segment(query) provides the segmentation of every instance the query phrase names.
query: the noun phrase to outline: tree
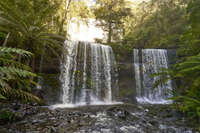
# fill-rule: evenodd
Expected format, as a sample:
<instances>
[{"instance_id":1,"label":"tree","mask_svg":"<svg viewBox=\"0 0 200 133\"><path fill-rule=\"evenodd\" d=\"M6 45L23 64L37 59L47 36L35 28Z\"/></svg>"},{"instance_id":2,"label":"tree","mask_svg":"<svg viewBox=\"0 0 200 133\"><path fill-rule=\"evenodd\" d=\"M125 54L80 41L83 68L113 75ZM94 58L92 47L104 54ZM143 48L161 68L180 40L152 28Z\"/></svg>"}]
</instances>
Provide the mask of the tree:
<instances>
[{"instance_id":1,"label":"tree","mask_svg":"<svg viewBox=\"0 0 200 133\"><path fill-rule=\"evenodd\" d=\"M93 10L94 12L95 17L96 15L96 20L100 22L97 26L103 27L102 28L103 30L107 32L107 43L111 43L111 42L114 38L114 34L117 33L119 38L121 32L122 35L124 31L124 22L123 20L127 17L131 15L131 9L129 8L127 8L127 2L124 1L126 0L97 0L96 3L96 8L95 6Z\"/></svg>"},{"instance_id":2,"label":"tree","mask_svg":"<svg viewBox=\"0 0 200 133\"><path fill-rule=\"evenodd\" d=\"M9 34L9 39L7 41L8 45L20 48L22 48L31 52L35 54L37 57L34 56L32 60L32 66L33 72L35 69L35 58L39 57L40 56L44 53L44 49L48 49L53 53L58 56L57 51L62 48L61 47L63 42L64 42L65 38L54 33L57 31L53 31L54 27L55 26L51 25L52 20L52 16L56 13L57 8L59 7L59 3L54 0L55 1L49 0L40 0L36 2L36 1L32 0L26 1L28 0L3 0L5 1L0 1L0 28L1 32L7 33L8 36Z\"/></svg>"},{"instance_id":3,"label":"tree","mask_svg":"<svg viewBox=\"0 0 200 133\"><path fill-rule=\"evenodd\" d=\"M59 31L59 34L62 34L63 32L65 23L67 20L68 13L70 12L70 6L72 2L72 0L65 0L61 3L64 3L62 4L66 6L63 7L65 8L60 11L61 12L60 17L61 15L60 19L61 18L59 29L58 33Z\"/></svg>"},{"instance_id":4,"label":"tree","mask_svg":"<svg viewBox=\"0 0 200 133\"><path fill-rule=\"evenodd\" d=\"M156 1L153 0L149 2L144 2L139 5L138 6L137 10L134 12L134 16L130 22L132 23L130 25L128 22L126 28L129 29L124 38L124 44L129 45L133 47L146 48L174 48L179 47L182 42L181 41L181 37L187 26L187 20L185 19L186 15L186 4L179 0L172 0L164 1L160 0Z\"/></svg>"},{"instance_id":5,"label":"tree","mask_svg":"<svg viewBox=\"0 0 200 133\"><path fill-rule=\"evenodd\" d=\"M177 64L169 70L167 70L168 74L170 74L171 78L175 80L177 84L177 88L176 92L172 98L173 101L174 99L173 107L178 110L186 114L190 119L195 120L199 123L200 113L200 81L200 46L199 48L200 40L200 8L200 1L198 0L193 0L188 3L187 8L187 13L188 17L186 17L189 23L186 26L185 32L182 35L181 39L182 43L178 49L178 53L179 59ZM165 73L161 74L164 75L168 75Z\"/></svg>"},{"instance_id":6,"label":"tree","mask_svg":"<svg viewBox=\"0 0 200 133\"><path fill-rule=\"evenodd\" d=\"M198 38L200 35L200 22L199 24L200 20L200 1L198 0L192 0L188 5L187 12L188 10L189 18L189 22L190 22L193 34L197 36Z\"/></svg>"}]
</instances>

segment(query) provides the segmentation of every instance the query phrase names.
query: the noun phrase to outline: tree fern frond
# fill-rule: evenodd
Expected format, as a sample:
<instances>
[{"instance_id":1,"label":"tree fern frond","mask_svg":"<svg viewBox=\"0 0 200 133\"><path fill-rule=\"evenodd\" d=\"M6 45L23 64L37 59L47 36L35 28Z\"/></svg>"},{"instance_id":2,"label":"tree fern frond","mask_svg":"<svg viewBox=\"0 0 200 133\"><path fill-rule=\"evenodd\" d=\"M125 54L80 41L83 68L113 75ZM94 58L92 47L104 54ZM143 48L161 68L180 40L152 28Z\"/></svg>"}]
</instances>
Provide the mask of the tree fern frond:
<instances>
[{"instance_id":1,"label":"tree fern frond","mask_svg":"<svg viewBox=\"0 0 200 133\"><path fill-rule=\"evenodd\" d=\"M12 89L0 88L0 94L7 98L12 99L18 99L25 100L27 102L36 102L41 104L45 104L44 103L41 99L36 96L34 96L34 95L24 91L20 89L16 90L17 89Z\"/></svg>"},{"instance_id":2,"label":"tree fern frond","mask_svg":"<svg viewBox=\"0 0 200 133\"><path fill-rule=\"evenodd\" d=\"M9 66L7 65L12 66L13 66L13 67L27 70L31 70L32 69L28 66L14 60L6 59L7 58L2 58L0 54L0 62L4 65Z\"/></svg>"},{"instance_id":3,"label":"tree fern frond","mask_svg":"<svg viewBox=\"0 0 200 133\"><path fill-rule=\"evenodd\" d=\"M193 88L196 87L194 88L199 88L200 84L200 77L199 77L193 81L193 86L192 84Z\"/></svg>"},{"instance_id":4,"label":"tree fern frond","mask_svg":"<svg viewBox=\"0 0 200 133\"><path fill-rule=\"evenodd\" d=\"M0 90L2 87L2 89L5 93L6 90L3 90L3 88L4 88L11 89L10 85L4 80L3 81L1 77L0 79Z\"/></svg>"},{"instance_id":5,"label":"tree fern frond","mask_svg":"<svg viewBox=\"0 0 200 133\"><path fill-rule=\"evenodd\" d=\"M0 47L0 52L7 53L14 53L24 56L29 56L29 57L33 55L32 53L21 49L11 48L4 47Z\"/></svg>"},{"instance_id":6,"label":"tree fern frond","mask_svg":"<svg viewBox=\"0 0 200 133\"><path fill-rule=\"evenodd\" d=\"M0 1L0 8L2 12L1 16L8 21L13 22L14 26L12 27L18 29L20 31L22 30L23 32L28 34L25 23L25 21L24 21L25 19L23 19L25 15L15 6L15 4L9 2L11 1L3 2L5 1Z\"/></svg>"},{"instance_id":7,"label":"tree fern frond","mask_svg":"<svg viewBox=\"0 0 200 133\"><path fill-rule=\"evenodd\" d=\"M47 45L52 46L50 47L55 48L62 49L62 45L60 45L64 43L62 42L54 39L48 38L42 38L39 40L45 41Z\"/></svg>"},{"instance_id":8,"label":"tree fern frond","mask_svg":"<svg viewBox=\"0 0 200 133\"><path fill-rule=\"evenodd\" d=\"M7 98L0 94L0 99L5 99L3 100L7 99Z\"/></svg>"},{"instance_id":9,"label":"tree fern frond","mask_svg":"<svg viewBox=\"0 0 200 133\"><path fill-rule=\"evenodd\" d=\"M18 76L22 78L32 77L36 77L37 75L31 72L25 70L14 68L16 67L0 67L0 71L3 75L4 73L6 77L7 75L10 76Z\"/></svg>"},{"instance_id":10,"label":"tree fern frond","mask_svg":"<svg viewBox=\"0 0 200 133\"><path fill-rule=\"evenodd\" d=\"M152 78L157 77L157 79L154 84L153 88L155 88L162 84L164 84L173 79L175 77L173 75L175 74L170 70L166 68L163 68L158 71L158 72L151 75Z\"/></svg>"},{"instance_id":11,"label":"tree fern frond","mask_svg":"<svg viewBox=\"0 0 200 133\"><path fill-rule=\"evenodd\" d=\"M155 88L159 86L160 85L165 84L171 80L172 79L168 76L167 76L163 78L159 78L159 79L155 81L153 88Z\"/></svg>"},{"instance_id":12,"label":"tree fern frond","mask_svg":"<svg viewBox=\"0 0 200 133\"><path fill-rule=\"evenodd\" d=\"M10 53L6 53L0 52L0 57L2 58L9 59L13 60L15 56L14 55Z\"/></svg>"},{"instance_id":13,"label":"tree fern frond","mask_svg":"<svg viewBox=\"0 0 200 133\"><path fill-rule=\"evenodd\" d=\"M191 67L190 67L180 70L179 73L192 74L194 74L194 71L196 75L197 74L200 72L200 66L193 66Z\"/></svg>"},{"instance_id":14,"label":"tree fern frond","mask_svg":"<svg viewBox=\"0 0 200 133\"><path fill-rule=\"evenodd\" d=\"M51 46L48 45L46 46L49 50L50 48L50 50L55 56L59 57L59 55L56 50L51 47Z\"/></svg>"}]
</instances>

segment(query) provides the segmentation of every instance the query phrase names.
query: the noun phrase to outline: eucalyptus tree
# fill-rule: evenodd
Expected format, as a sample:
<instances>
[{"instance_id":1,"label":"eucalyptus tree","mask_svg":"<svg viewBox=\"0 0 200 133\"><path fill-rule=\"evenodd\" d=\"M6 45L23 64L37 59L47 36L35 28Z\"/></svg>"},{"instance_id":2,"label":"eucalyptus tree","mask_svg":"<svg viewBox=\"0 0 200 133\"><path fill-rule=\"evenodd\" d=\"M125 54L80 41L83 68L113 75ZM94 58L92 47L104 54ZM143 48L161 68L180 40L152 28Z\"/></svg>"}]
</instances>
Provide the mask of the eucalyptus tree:
<instances>
[{"instance_id":1,"label":"eucalyptus tree","mask_svg":"<svg viewBox=\"0 0 200 133\"><path fill-rule=\"evenodd\" d=\"M155 47L166 48L171 48L178 47L181 43L181 37L187 25L186 14L186 4L178 0L174 1L171 0L165 1L160 0L156 1L153 0L149 2L144 2L139 5L138 6L138 11L134 12L134 16L138 16L132 21L136 24L134 25L127 26L128 29L130 29L128 34L127 32L124 40L128 45L132 45L132 47L139 47L143 48L146 47L151 48Z\"/></svg>"},{"instance_id":2,"label":"eucalyptus tree","mask_svg":"<svg viewBox=\"0 0 200 133\"><path fill-rule=\"evenodd\" d=\"M124 27L124 21L123 21L126 17L131 16L131 9L127 7L127 2L124 0L97 0L96 3L96 5L93 10L97 21L101 21L100 22L97 26L101 27L103 30L107 32L107 43L111 43L112 40L114 36L114 33L117 33L118 35L121 33L123 33Z\"/></svg>"},{"instance_id":3,"label":"eucalyptus tree","mask_svg":"<svg viewBox=\"0 0 200 133\"><path fill-rule=\"evenodd\" d=\"M59 13L60 11L59 15L60 17L60 21L57 22L60 22L58 30L58 33L61 34L64 32L64 26L68 24L65 23L67 23L68 15L70 12L70 8L72 1L73 0L63 0L62 3L63 4L60 8Z\"/></svg>"}]
</instances>

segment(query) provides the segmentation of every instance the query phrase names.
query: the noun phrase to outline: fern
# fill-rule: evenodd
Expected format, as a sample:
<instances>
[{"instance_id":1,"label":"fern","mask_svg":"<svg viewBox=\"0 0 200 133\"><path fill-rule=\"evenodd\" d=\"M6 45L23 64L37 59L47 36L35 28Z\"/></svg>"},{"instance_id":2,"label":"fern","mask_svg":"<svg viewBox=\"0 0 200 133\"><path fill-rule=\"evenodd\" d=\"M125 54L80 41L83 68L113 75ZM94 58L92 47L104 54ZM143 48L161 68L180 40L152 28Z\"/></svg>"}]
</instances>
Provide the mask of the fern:
<instances>
[{"instance_id":1,"label":"fern","mask_svg":"<svg viewBox=\"0 0 200 133\"><path fill-rule=\"evenodd\" d=\"M45 103L41 100L41 99L36 96L35 96L32 94L27 92L20 89L16 90L16 89L1 88L0 90L0 94L5 98L3 99L7 98L5 99L17 99L22 100L26 102L36 102L42 105L43 104Z\"/></svg>"},{"instance_id":2,"label":"fern","mask_svg":"<svg viewBox=\"0 0 200 133\"><path fill-rule=\"evenodd\" d=\"M23 64L18 62L18 61L8 59L4 57L3 59L0 54L0 63L1 63L5 66L12 66L16 68L22 68L26 70L30 70L29 71L32 69L28 66Z\"/></svg>"},{"instance_id":3,"label":"fern","mask_svg":"<svg viewBox=\"0 0 200 133\"><path fill-rule=\"evenodd\" d=\"M9 53L7 54L13 53L18 54L24 56L29 56L29 57L33 55L32 53L21 49L13 48L4 47L0 47L0 53Z\"/></svg>"},{"instance_id":4,"label":"fern","mask_svg":"<svg viewBox=\"0 0 200 133\"><path fill-rule=\"evenodd\" d=\"M171 98L174 102L174 107L179 110L183 112L188 114L191 118L200 118L200 73L200 54L199 54L195 56L188 57L182 62L177 64L170 70L166 70L159 72L161 73L154 74L154 76L161 76L165 77L164 80L156 82L155 86L160 84L169 80L169 78L165 76L168 75L170 75L171 79L179 79L177 80L182 81L181 83L182 85L177 88L182 91L180 92L182 93L177 93ZM178 92L178 91L179 90L175 91Z\"/></svg>"},{"instance_id":5,"label":"fern","mask_svg":"<svg viewBox=\"0 0 200 133\"><path fill-rule=\"evenodd\" d=\"M0 99L4 99L5 101L6 97L4 97L4 96L0 94Z\"/></svg>"},{"instance_id":6,"label":"fern","mask_svg":"<svg viewBox=\"0 0 200 133\"><path fill-rule=\"evenodd\" d=\"M164 84L171 80L173 80L174 76L173 77L174 73L172 70L170 70L165 68L161 68L163 69L159 70L159 72L152 74L151 77L160 77L156 79L158 80L156 81L155 82L153 88L155 88L162 84Z\"/></svg>"},{"instance_id":7,"label":"fern","mask_svg":"<svg viewBox=\"0 0 200 133\"><path fill-rule=\"evenodd\" d=\"M36 77L36 74L33 73L22 69L20 69L13 67L0 67L0 74L1 72L4 76L5 77L15 77L13 76L24 78L32 77Z\"/></svg>"},{"instance_id":8,"label":"fern","mask_svg":"<svg viewBox=\"0 0 200 133\"><path fill-rule=\"evenodd\" d=\"M22 100L26 102L37 102L41 104L43 103L43 101L37 97L28 92L32 91L32 87L30 86L34 86L38 84L34 82L33 78L38 76L34 73L32 73L30 67L20 62L16 61L16 55L19 55L23 57L27 57L30 58L33 54L27 51L21 49L2 47L0 47L0 64L1 62L0 69L0 99L15 99Z\"/></svg>"},{"instance_id":9,"label":"fern","mask_svg":"<svg viewBox=\"0 0 200 133\"><path fill-rule=\"evenodd\" d=\"M62 45L64 41L66 38L57 34L49 33L49 25L45 24L49 22L43 22L44 20L43 14L38 14L36 13L42 13L40 12L35 12L35 10L32 2L25 0L23 0L23 4L26 8L25 11L29 13L24 14L24 9L21 9L20 6L18 8L17 5L18 3L15 2L15 0L2 0L4 1L0 1L0 8L1 12L0 13L0 29L7 33L11 33L10 39L11 38L17 41L13 43L17 43L18 47L28 47L32 50L31 52L37 55L41 55L43 52L42 48L46 48L52 52L53 54L58 55L59 55L57 51L62 49ZM25 55L29 55L32 53L25 51L17 51L20 49L10 49L14 52L24 53ZM44 8L39 11L48 10L48 8ZM37 17L36 14L38 15Z\"/></svg>"}]
</instances>

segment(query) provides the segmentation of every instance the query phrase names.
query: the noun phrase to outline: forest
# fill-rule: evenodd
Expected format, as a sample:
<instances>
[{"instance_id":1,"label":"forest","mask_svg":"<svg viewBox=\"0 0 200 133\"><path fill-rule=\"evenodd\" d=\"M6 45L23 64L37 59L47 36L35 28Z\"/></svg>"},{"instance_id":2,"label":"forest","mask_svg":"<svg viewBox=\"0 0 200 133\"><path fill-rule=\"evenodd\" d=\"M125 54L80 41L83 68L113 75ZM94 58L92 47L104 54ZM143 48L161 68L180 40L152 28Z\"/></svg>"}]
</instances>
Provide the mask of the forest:
<instances>
[{"instance_id":1,"label":"forest","mask_svg":"<svg viewBox=\"0 0 200 133\"><path fill-rule=\"evenodd\" d=\"M85 96L91 93L87 89L93 86L99 87L96 80L98 80L98 74L88 72L86 69L85 57L88 61L90 56L98 60L92 60L87 64L95 71L104 71L105 79L102 79L107 85L100 87L105 88L114 85L108 82L113 79L106 78L113 74L117 74L117 70L111 69L106 66L99 67L100 57L104 62L101 64L115 64L113 56L111 52L115 53L116 62L123 62L125 58L131 58L134 50L139 49L139 54L143 54L141 50L150 49L159 50L163 49L175 51L174 62L170 67L161 69L151 75L151 78L161 77L154 83L155 92L157 86L161 86L173 80L173 87L168 98L173 103L156 107L161 108L167 112L167 110L174 110L179 117L192 125L192 132L200 132L200 33L200 0L148 0L144 1L132 0L97 0L93 1L87 0L0 0L0 102L0 132L11 133L40 133L62 133L66 132L65 127L62 131L55 130L32 132L26 132L16 127L6 131L4 128L8 128L9 123L15 123L20 120L17 111L13 111L14 107L23 108L24 106L37 107L43 107L50 106L45 97L49 91L53 96L56 89L54 79L69 69L72 76L71 77L70 83L77 81L79 88L85 81L87 85L81 87L86 89ZM86 25L90 25L89 20L93 20L97 22L95 26L104 33L104 38L94 38L95 44L102 44L106 46L101 48L80 42L74 47L78 47L77 54L73 59L78 60L84 59L84 65L77 63L77 67L72 69L70 60L65 61L65 66L59 68L60 62L63 58L63 51L70 55L70 46L66 46L66 40L70 40L71 35L69 30L72 23L77 23L79 28L83 22ZM42 92L38 87L42 87L40 83L41 79L46 78L50 78L50 76L54 78L49 81L49 88L54 88ZM104 96L112 101L110 91L101 90L101 96ZM76 89L73 94L77 94L73 102L82 97L78 94L80 90ZM68 84L68 78L64 77L65 82L61 79L61 84ZM71 130L71 126L68 132L79 133L75 129ZM106 52L108 47L114 50L112 52L109 48L108 56ZM84 75L91 75L91 78L84 78ZM124 92L122 87L120 93L129 93L128 91ZM86 57L86 50L91 53ZM144 108L148 106L148 110L151 110L149 106L144 104ZM71 92L63 90L63 94ZM117 69L123 73L123 69L118 68ZM85 53L82 51L79 49L85 49ZM67 70L59 70L64 67ZM112 91L112 95L118 92ZM91 55L96 51L96 55ZM119 76L119 80L124 77ZM110 55L111 60L107 59ZM85 108L81 109L84 113ZM92 63L97 65L93 67ZM145 68L139 68L140 71ZM86 97L86 104L88 104L87 99ZM93 79L96 75L97 79ZM172 133L167 130L166 132Z\"/></svg>"}]
</instances>

